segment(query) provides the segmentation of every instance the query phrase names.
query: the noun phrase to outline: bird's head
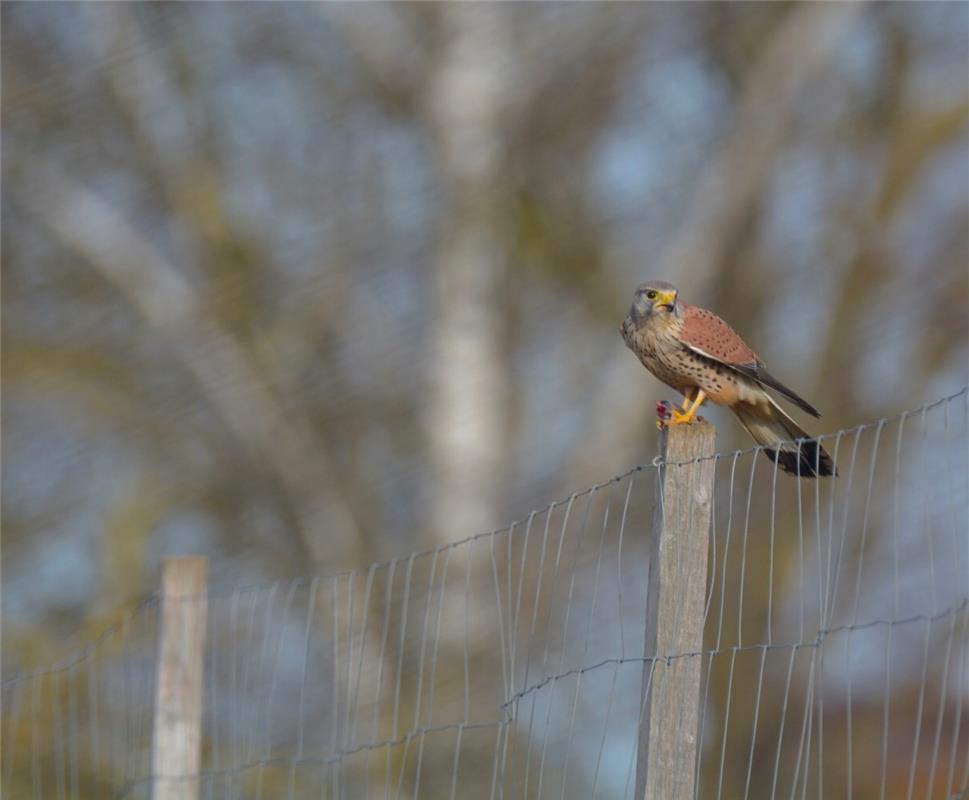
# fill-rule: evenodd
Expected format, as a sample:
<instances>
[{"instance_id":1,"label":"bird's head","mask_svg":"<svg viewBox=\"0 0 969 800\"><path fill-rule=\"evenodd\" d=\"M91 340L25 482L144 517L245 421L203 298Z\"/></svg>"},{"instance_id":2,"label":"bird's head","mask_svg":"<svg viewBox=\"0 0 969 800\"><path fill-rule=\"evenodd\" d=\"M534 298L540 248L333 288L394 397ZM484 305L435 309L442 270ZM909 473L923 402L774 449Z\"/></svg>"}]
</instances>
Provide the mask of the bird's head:
<instances>
[{"instance_id":1,"label":"bird's head","mask_svg":"<svg viewBox=\"0 0 969 800\"><path fill-rule=\"evenodd\" d=\"M648 320L667 318L677 313L677 289L669 283L658 281L647 281L636 288L629 316L636 322L642 322Z\"/></svg>"}]
</instances>

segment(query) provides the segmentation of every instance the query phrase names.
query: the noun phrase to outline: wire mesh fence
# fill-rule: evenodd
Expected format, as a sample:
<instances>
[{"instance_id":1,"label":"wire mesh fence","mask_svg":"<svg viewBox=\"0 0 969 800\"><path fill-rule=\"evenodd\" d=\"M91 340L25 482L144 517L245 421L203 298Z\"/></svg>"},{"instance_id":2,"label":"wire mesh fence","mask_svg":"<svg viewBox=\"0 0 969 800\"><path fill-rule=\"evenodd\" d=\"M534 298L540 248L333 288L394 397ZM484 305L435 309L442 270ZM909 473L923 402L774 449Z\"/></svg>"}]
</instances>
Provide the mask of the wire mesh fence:
<instances>
[{"instance_id":1,"label":"wire mesh fence","mask_svg":"<svg viewBox=\"0 0 969 800\"><path fill-rule=\"evenodd\" d=\"M963 798L969 785L969 394L966 389L929 406L823 437L840 477L824 481L792 480L754 449L715 456L703 650L644 656L644 623L658 463L644 466L558 501L501 530L361 570L183 598L207 618L202 699L202 768L187 779L203 798L511 797L544 798L634 797L643 690L659 663L695 658L701 666L696 796L700 798ZM152 795L152 736L161 605L153 597L64 663L6 679L3 685L3 790L9 798L146 798Z\"/></svg>"}]
</instances>

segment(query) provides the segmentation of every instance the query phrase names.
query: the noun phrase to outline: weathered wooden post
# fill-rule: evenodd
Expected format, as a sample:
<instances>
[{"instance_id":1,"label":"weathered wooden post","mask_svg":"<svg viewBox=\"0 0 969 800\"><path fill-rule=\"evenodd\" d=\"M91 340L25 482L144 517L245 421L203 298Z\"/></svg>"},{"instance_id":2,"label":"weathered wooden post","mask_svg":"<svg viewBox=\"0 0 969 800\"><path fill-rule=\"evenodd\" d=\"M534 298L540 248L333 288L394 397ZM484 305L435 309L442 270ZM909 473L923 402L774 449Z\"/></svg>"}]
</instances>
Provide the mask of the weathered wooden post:
<instances>
[{"instance_id":1,"label":"weathered wooden post","mask_svg":"<svg viewBox=\"0 0 969 800\"><path fill-rule=\"evenodd\" d=\"M714 474L715 428L703 421L662 429L658 446L662 463L657 476L657 495L650 554L644 655L651 660L644 663L642 701L644 705L640 725L637 764L636 800L690 800L694 799L702 656L694 655L676 657L685 653L698 653L702 650L709 539Z\"/></svg>"},{"instance_id":2,"label":"weathered wooden post","mask_svg":"<svg viewBox=\"0 0 969 800\"><path fill-rule=\"evenodd\" d=\"M203 674L203 656L207 609L207 560L203 557L180 557L165 560L163 567L161 597L161 628L158 651L153 733L152 774L152 800L194 800L198 799L201 746L201 721Z\"/></svg>"}]
</instances>

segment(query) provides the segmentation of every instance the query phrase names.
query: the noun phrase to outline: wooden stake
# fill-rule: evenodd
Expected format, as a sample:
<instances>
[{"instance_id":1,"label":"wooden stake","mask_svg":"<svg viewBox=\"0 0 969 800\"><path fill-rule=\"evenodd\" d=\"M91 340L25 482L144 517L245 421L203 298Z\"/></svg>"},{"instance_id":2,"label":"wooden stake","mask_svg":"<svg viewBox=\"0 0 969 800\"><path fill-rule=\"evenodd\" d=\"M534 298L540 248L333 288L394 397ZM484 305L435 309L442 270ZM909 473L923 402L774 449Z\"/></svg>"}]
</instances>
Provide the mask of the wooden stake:
<instances>
[{"instance_id":1,"label":"wooden stake","mask_svg":"<svg viewBox=\"0 0 969 800\"><path fill-rule=\"evenodd\" d=\"M645 641L645 657L655 660L644 663L642 700L644 704L639 733L636 800L690 800L694 799L702 656L682 655L702 651L709 537L714 479L715 428L704 421L664 428L660 436L660 452L663 464L657 474L657 495L650 555Z\"/></svg>"},{"instance_id":2,"label":"wooden stake","mask_svg":"<svg viewBox=\"0 0 969 800\"><path fill-rule=\"evenodd\" d=\"M201 721L203 674L203 657L207 609L207 560L203 557L181 557L166 560L163 565L161 611L161 630L158 653L156 691L154 715L152 763L153 800L197 800L199 793L199 777L201 762Z\"/></svg>"}]
</instances>

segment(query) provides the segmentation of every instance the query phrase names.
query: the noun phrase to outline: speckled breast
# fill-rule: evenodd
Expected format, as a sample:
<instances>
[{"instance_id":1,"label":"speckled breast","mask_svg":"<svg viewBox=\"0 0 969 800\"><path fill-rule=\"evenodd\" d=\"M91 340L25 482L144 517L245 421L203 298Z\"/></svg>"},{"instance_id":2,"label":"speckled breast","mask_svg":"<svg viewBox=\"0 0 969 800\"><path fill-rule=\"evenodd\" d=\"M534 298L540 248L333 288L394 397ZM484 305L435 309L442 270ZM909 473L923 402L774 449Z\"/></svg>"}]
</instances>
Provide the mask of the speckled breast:
<instances>
[{"instance_id":1,"label":"speckled breast","mask_svg":"<svg viewBox=\"0 0 969 800\"><path fill-rule=\"evenodd\" d=\"M636 329L632 324L624 324L622 333L627 345L637 356L646 368L662 382L679 391L696 384L692 381L684 381L683 359L689 356L677 341L658 336L651 330L647 328Z\"/></svg>"}]
</instances>

